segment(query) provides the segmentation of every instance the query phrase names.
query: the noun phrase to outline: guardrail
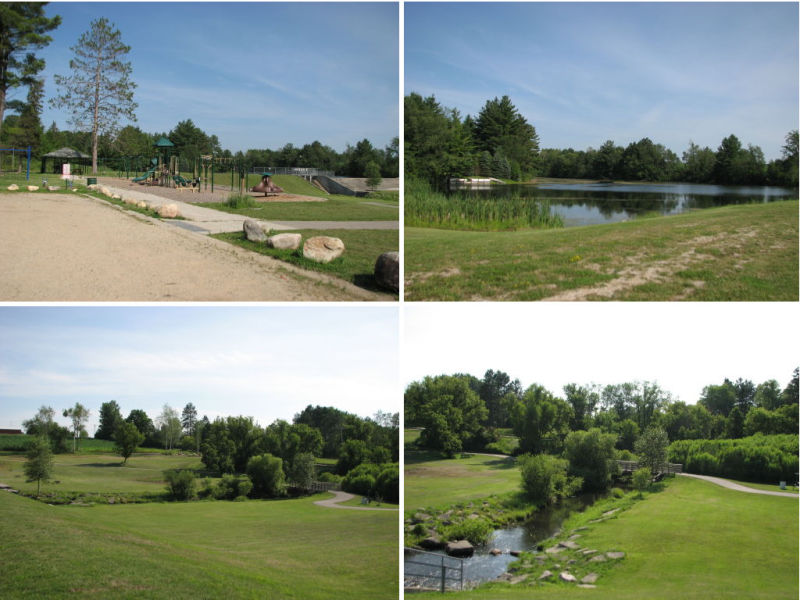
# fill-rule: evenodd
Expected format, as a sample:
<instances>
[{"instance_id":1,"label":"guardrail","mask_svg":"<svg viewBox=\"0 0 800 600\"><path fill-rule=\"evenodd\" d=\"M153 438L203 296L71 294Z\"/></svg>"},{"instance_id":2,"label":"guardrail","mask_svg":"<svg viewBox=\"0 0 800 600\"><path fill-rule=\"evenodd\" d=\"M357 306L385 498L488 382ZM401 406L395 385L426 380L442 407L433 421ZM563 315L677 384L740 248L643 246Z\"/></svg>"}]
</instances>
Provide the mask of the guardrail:
<instances>
[{"instance_id":1,"label":"guardrail","mask_svg":"<svg viewBox=\"0 0 800 600\"><path fill-rule=\"evenodd\" d=\"M404 587L409 590L428 591L437 590L443 593L448 590L463 590L463 560L445 555L409 548L404 548Z\"/></svg>"},{"instance_id":2,"label":"guardrail","mask_svg":"<svg viewBox=\"0 0 800 600\"><path fill-rule=\"evenodd\" d=\"M659 467L659 472L666 474L673 474L682 473L683 464L669 463L665 463ZM632 472L639 468L639 464L638 461L630 461L618 460L617 462L622 472Z\"/></svg>"},{"instance_id":3,"label":"guardrail","mask_svg":"<svg viewBox=\"0 0 800 600\"><path fill-rule=\"evenodd\" d=\"M316 168L296 167L252 167L249 172L258 174L268 172L277 175L295 175L303 177L313 177L321 175L331 177L335 177L335 173L333 171L329 171Z\"/></svg>"}]
</instances>

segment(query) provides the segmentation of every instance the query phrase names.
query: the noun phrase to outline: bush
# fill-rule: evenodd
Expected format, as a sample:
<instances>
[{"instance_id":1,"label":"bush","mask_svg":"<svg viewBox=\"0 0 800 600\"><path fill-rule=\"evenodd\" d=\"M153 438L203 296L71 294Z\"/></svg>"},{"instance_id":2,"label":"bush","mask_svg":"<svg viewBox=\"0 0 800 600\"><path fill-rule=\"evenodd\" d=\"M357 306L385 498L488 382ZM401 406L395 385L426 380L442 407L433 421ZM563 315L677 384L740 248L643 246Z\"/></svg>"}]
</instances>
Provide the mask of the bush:
<instances>
[{"instance_id":1,"label":"bush","mask_svg":"<svg viewBox=\"0 0 800 600\"><path fill-rule=\"evenodd\" d=\"M283 460L268 453L261 455L251 457L247 462L246 471L252 481L253 487L253 494L258 497L276 497L284 495L285 491L285 477L282 466Z\"/></svg>"},{"instance_id":2,"label":"bush","mask_svg":"<svg viewBox=\"0 0 800 600\"><path fill-rule=\"evenodd\" d=\"M331 472L324 472L318 476L318 480L322 482L337 483L341 483L345 477L338 475Z\"/></svg>"},{"instance_id":3,"label":"bush","mask_svg":"<svg viewBox=\"0 0 800 600\"><path fill-rule=\"evenodd\" d=\"M522 486L526 495L531 501L540 506L547 504L559 498L570 495L583 484L581 478L569 480L567 476L568 461L545 454L523 455L519 460L522 479Z\"/></svg>"},{"instance_id":4,"label":"bush","mask_svg":"<svg viewBox=\"0 0 800 600\"><path fill-rule=\"evenodd\" d=\"M687 472L712 475L755 482L772 483L782 480L790 480L798 470L798 436L790 434L766 435L757 434L753 436L737 439L699 440L683 440L674 442L669 446L668 457L671 462L682 463Z\"/></svg>"},{"instance_id":5,"label":"bush","mask_svg":"<svg viewBox=\"0 0 800 600\"><path fill-rule=\"evenodd\" d=\"M164 476L167 483L167 489L175 500L190 500L194 498L196 494L196 482L194 472L187 470L169 470L164 472Z\"/></svg>"},{"instance_id":6,"label":"bush","mask_svg":"<svg viewBox=\"0 0 800 600\"><path fill-rule=\"evenodd\" d=\"M615 487L611 489L611 495L615 498L621 498L625 495L625 491L623 489Z\"/></svg>"},{"instance_id":7,"label":"bush","mask_svg":"<svg viewBox=\"0 0 800 600\"><path fill-rule=\"evenodd\" d=\"M378 476L376 482L376 492L384 501L392 503L399 503L399 471L397 466L390 466L383 469Z\"/></svg>"},{"instance_id":8,"label":"bush","mask_svg":"<svg viewBox=\"0 0 800 600\"><path fill-rule=\"evenodd\" d=\"M232 500L240 496L245 496L249 494L253 487L253 483L247 475L242 477L230 474L225 474L217 484L213 491L214 498L219 499L225 499Z\"/></svg>"},{"instance_id":9,"label":"bush","mask_svg":"<svg viewBox=\"0 0 800 600\"><path fill-rule=\"evenodd\" d=\"M192 451L196 449L196 443L195 439L191 436L183 436L180 442L180 448L185 451Z\"/></svg>"},{"instance_id":10,"label":"bush","mask_svg":"<svg viewBox=\"0 0 800 600\"><path fill-rule=\"evenodd\" d=\"M475 519L468 519L444 528L442 534L444 539L449 540L459 540L466 539L471 543L477 545L484 544L490 540L493 532L493 527L487 520L480 518Z\"/></svg>"},{"instance_id":11,"label":"bush","mask_svg":"<svg viewBox=\"0 0 800 600\"><path fill-rule=\"evenodd\" d=\"M648 489L651 485L652 477L649 467L642 467L633 472L632 477L632 484L635 489L639 491L639 495L641 496L642 492Z\"/></svg>"},{"instance_id":12,"label":"bush","mask_svg":"<svg viewBox=\"0 0 800 600\"><path fill-rule=\"evenodd\" d=\"M368 474L362 474L352 478L347 477L346 487L346 491L363 496L373 496L375 488L376 482L375 478Z\"/></svg>"}]
</instances>

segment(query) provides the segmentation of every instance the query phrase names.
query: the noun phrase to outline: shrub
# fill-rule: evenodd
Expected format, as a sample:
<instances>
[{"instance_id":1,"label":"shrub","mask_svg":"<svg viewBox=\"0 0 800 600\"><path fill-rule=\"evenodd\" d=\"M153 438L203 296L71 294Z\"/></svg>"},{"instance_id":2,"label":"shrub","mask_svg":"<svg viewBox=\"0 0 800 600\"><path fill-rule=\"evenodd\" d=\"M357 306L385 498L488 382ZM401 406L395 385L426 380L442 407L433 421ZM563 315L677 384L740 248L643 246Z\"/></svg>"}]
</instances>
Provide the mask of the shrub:
<instances>
[{"instance_id":1,"label":"shrub","mask_svg":"<svg viewBox=\"0 0 800 600\"><path fill-rule=\"evenodd\" d=\"M185 451L193 451L196 447L196 443L195 439L191 436L183 436L180 442L180 448Z\"/></svg>"},{"instance_id":2,"label":"shrub","mask_svg":"<svg viewBox=\"0 0 800 600\"><path fill-rule=\"evenodd\" d=\"M383 469L378 476L376 482L376 492L385 502L395 503L399 503L399 471L397 466L390 466Z\"/></svg>"},{"instance_id":3,"label":"shrub","mask_svg":"<svg viewBox=\"0 0 800 600\"><path fill-rule=\"evenodd\" d=\"M230 474L225 474L215 487L213 493L214 498L219 499L225 499L232 500L240 496L245 496L250 493L253 487L253 483L247 475L242 477Z\"/></svg>"},{"instance_id":4,"label":"shrub","mask_svg":"<svg viewBox=\"0 0 800 600\"><path fill-rule=\"evenodd\" d=\"M466 539L471 543L477 545L484 544L490 540L493 532L493 527L489 522L481 518L475 519L468 519L444 528L442 534L444 539L449 540L457 540Z\"/></svg>"},{"instance_id":5,"label":"shrub","mask_svg":"<svg viewBox=\"0 0 800 600\"><path fill-rule=\"evenodd\" d=\"M196 482L194 472L187 470L169 470L164 472L164 476L167 483L167 489L175 500L190 500L194 498L196 494Z\"/></svg>"},{"instance_id":6,"label":"shrub","mask_svg":"<svg viewBox=\"0 0 800 600\"><path fill-rule=\"evenodd\" d=\"M324 472L318 476L318 480L322 482L339 483L343 481L344 477L331 472Z\"/></svg>"},{"instance_id":7,"label":"shrub","mask_svg":"<svg viewBox=\"0 0 800 600\"><path fill-rule=\"evenodd\" d=\"M348 477L346 481L345 490L351 493L358 494L364 496L373 496L376 482L374 477L368 474L362 474L352 478Z\"/></svg>"},{"instance_id":8,"label":"shrub","mask_svg":"<svg viewBox=\"0 0 800 600\"><path fill-rule=\"evenodd\" d=\"M232 194L227 197L226 205L230 208L238 209L245 208L253 208L258 206L258 202L248 195Z\"/></svg>"},{"instance_id":9,"label":"shrub","mask_svg":"<svg viewBox=\"0 0 800 600\"><path fill-rule=\"evenodd\" d=\"M625 494L624 490L616 487L611 489L611 495L615 498L622 498Z\"/></svg>"},{"instance_id":10,"label":"shrub","mask_svg":"<svg viewBox=\"0 0 800 600\"><path fill-rule=\"evenodd\" d=\"M282 496L285 492L285 477L282 466L283 460L268 453L261 455L251 457L247 462L246 472L251 478L253 485L253 495L260 497L275 497Z\"/></svg>"},{"instance_id":11,"label":"shrub","mask_svg":"<svg viewBox=\"0 0 800 600\"><path fill-rule=\"evenodd\" d=\"M707 475L711 475L719 472L719 463L716 457L706 452L701 452L699 453L690 455L687 461L686 468L688 472Z\"/></svg>"},{"instance_id":12,"label":"shrub","mask_svg":"<svg viewBox=\"0 0 800 600\"><path fill-rule=\"evenodd\" d=\"M570 480L567 476L568 461L545 454L537 455L524 455L519 459L522 481L522 486L525 493L531 501L540 506L547 504L559 498L571 495L583 484L580 478Z\"/></svg>"},{"instance_id":13,"label":"shrub","mask_svg":"<svg viewBox=\"0 0 800 600\"><path fill-rule=\"evenodd\" d=\"M641 496L643 491L647 490L651 486L652 476L649 467L642 467L633 472L632 477L632 484L635 489L639 491L639 495Z\"/></svg>"}]
</instances>

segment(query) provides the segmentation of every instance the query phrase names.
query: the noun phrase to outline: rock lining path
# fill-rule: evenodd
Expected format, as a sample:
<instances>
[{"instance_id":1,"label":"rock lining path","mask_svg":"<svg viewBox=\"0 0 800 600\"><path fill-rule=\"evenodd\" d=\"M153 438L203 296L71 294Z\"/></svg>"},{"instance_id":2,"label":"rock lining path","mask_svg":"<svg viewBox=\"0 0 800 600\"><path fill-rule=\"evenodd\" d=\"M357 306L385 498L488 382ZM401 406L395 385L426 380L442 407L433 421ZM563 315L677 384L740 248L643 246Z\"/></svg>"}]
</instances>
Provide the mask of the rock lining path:
<instances>
[{"instance_id":1,"label":"rock lining path","mask_svg":"<svg viewBox=\"0 0 800 600\"><path fill-rule=\"evenodd\" d=\"M725 479L711 476L693 474L685 473L681 473L682 476L704 480L726 488L742 492L749 493L774 496L791 497L796 499L800 496L794 493L763 490L747 487Z\"/></svg>"},{"instance_id":2,"label":"rock lining path","mask_svg":"<svg viewBox=\"0 0 800 600\"><path fill-rule=\"evenodd\" d=\"M355 497L353 494L348 493L341 491L330 490L330 493L334 494L334 497L322 500L315 501L314 504L325 507L343 509L365 510L378 511L396 511L399 509L393 508L378 507L356 506L343 505L339 503L345 502Z\"/></svg>"}]
</instances>

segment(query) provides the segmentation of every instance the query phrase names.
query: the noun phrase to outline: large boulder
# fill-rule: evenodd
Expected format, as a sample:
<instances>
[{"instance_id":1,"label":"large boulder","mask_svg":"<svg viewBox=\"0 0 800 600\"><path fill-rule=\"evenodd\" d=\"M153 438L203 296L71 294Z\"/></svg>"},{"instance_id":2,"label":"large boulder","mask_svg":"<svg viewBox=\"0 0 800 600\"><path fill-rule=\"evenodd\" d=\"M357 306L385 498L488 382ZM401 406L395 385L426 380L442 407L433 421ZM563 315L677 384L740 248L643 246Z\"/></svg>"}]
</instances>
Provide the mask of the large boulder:
<instances>
[{"instance_id":1,"label":"large boulder","mask_svg":"<svg viewBox=\"0 0 800 600\"><path fill-rule=\"evenodd\" d=\"M27 188L28 191L33 192L34 192L39 190L39 186L32 185L28 185Z\"/></svg>"},{"instance_id":2,"label":"large boulder","mask_svg":"<svg viewBox=\"0 0 800 600\"><path fill-rule=\"evenodd\" d=\"M7 189L10 191L15 191L19 190L19 186L16 184L12 184L7 187Z\"/></svg>"},{"instance_id":3,"label":"large boulder","mask_svg":"<svg viewBox=\"0 0 800 600\"><path fill-rule=\"evenodd\" d=\"M341 239L327 236L316 236L306 240L303 246L303 256L310 260L321 263L328 263L342 255L346 249Z\"/></svg>"},{"instance_id":4,"label":"large boulder","mask_svg":"<svg viewBox=\"0 0 800 600\"><path fill-rule=\"evenodd\" d=\"M243 222L243 230L247 240L255 242L264 242L267 240L267 236L262 227L256 220L248 219Z\"/></svg>"},{"instance_id":5,"label":"large boulder","mask_svg":"<svg viewBox=\"0 0 800 600\"><path fill-rule=\"evenodd\" d=\"M268 246L277 249L297 250L299 248L302 241L302 235L298 233L281 233L283 234L278 234L268 237L266 241Z\"/></svg>"},{"instance_id":6,"label":"large boulder","mask_svg":"<svg viewBox=\"0 0 800 600\"><path fill-rule=\"evenodd\" d=\"M100 186L99 189L100 193L110 198L113 194L110 189L105 186Z\"/></svg>"},{"instance_id":7,"label":"large boulder","mask_svg":"<svg viewBox=\"0 0 800 600\"><path fill-rule=\"evenodd\" d=\"M425 549L432 550L442 549L445 545L439 537L435 535L431 535L420 542L420 546Z\"/></svg>"},{"instance_id":8,"label":"large boulder","mask_svg":"<svg viewBox=\"0 0 800 600\"><path fill-rule=\"evenodd\" d=\"M474 553L474 546L467 540L461 540L453 542L448 542L445 548L446 553L451 556L460 557L471 557Z\"/></svg>"},{"instance_id":9,"label":"large boulder","mask_svg":"<svg viewBox=\"0 0 800 600\"><path fill-rule=\"evenodd\" d=\"M576 583L577 581L576 577L570 573L565 571L564 571L559 574L559 579L562 581L569 583Z\"/></svg>"},{"instance_id":10,"label":"large boulder","mask_svg":"<svg viewBox=\"0 0 800 600\"><path fill-rule=\"evenodd\" d=\"M178 215L178 208L177 204L172 203L168 204L162 205L156 208L156 211L160 217L165 218L176 218Z\"/></svg>"},{"instance_id":11,"label":"large boulder","mask_svg":"<svg viewBox=\"0 0 800 600\"><path fill-rule=\"evenodd\" d=\"M399 252L387 252L380 255L375 263L374 274L376 281L379 286L390 290L396 293L399 292Z\"/></svg>"}]
</instances>

